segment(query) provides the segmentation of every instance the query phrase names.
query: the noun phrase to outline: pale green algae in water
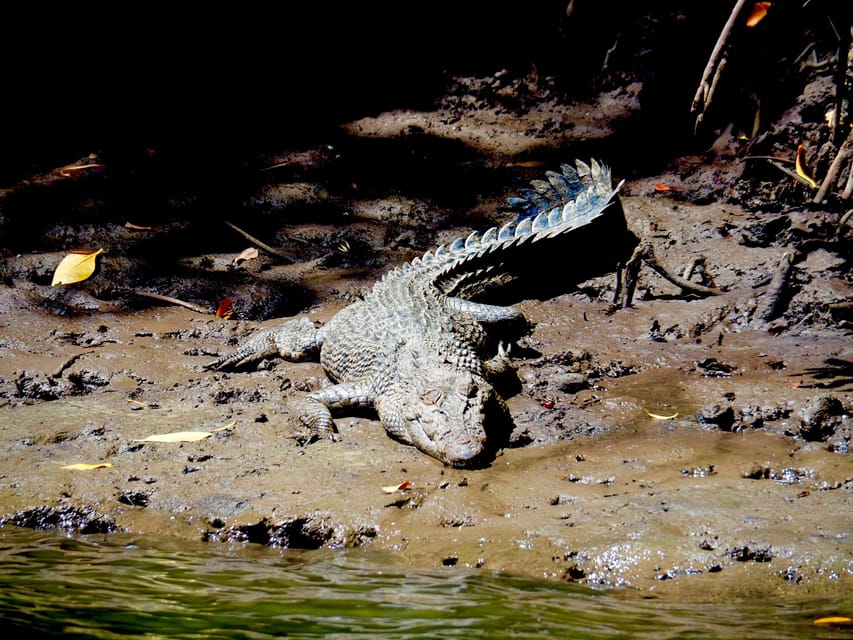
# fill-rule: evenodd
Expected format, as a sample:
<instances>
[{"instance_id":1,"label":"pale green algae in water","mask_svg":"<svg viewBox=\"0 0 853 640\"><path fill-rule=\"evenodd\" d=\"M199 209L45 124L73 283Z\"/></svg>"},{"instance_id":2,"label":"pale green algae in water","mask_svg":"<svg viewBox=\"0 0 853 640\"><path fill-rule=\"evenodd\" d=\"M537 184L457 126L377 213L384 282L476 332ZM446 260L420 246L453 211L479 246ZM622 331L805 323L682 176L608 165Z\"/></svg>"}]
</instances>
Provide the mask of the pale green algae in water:
<instances>
[{"instance_id":1,"label":"pale green algae in water","mask_svg":"<svg viewBox=\"0 0 853 640\"><path fill-rule=\"evenodd\" d=\"M550 582L539 582L451 568L430 572L403 572L390 556L360 552L271 550L255 545L233 546L167 541L152 542L123 535L68 537L57 534L8 527L0 530L0 618L7 637L223 639L304 638L613 638L803 638L853 637L853 631L815 628L811 620L828 612L813 602L806 607L776 606L766 602L708 606L615 597L615 593Z\"/></svg>"}]
</instances>

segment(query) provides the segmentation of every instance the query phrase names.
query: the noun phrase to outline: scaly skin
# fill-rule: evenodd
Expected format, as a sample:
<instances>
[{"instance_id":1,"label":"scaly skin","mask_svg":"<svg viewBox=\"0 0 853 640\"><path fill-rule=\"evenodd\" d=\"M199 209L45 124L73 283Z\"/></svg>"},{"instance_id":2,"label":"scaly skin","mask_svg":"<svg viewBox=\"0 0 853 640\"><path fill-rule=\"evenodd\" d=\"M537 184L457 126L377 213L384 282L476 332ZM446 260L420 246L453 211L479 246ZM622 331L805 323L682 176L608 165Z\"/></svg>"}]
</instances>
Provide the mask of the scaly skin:
<instances>
[{"instance_id":1,"label":"scaly skin","mask_svg":"<svg viewBox=\"0 0 853 640\"><path fill-rule=\"evenodd\" d=\"M564 164L562 174L548 172L548 182L538 181L513 204L524 209L531 217L442 247L388 273L364 299L340 311L324 326L317 328L305 317L258 333L234 352L208 365L211 369L235 369L276 355L294 361L317 355L333 385L294 399L293 406L307 427L330 435L336 431L330 410L356 406L375 409L388 434L452 466L469 467L485 465L510 434L512 421L505 404L488 379L507 364L503 352L489 360L486 326L514 324L524 320L514 308L481 304L454 295L464 290L466 295L497 266L512 259L513 247L563 234L597 219L616 196L608 170L593 161L590 167L578 161L577 170Z\"/></svg>"}]
</instances>

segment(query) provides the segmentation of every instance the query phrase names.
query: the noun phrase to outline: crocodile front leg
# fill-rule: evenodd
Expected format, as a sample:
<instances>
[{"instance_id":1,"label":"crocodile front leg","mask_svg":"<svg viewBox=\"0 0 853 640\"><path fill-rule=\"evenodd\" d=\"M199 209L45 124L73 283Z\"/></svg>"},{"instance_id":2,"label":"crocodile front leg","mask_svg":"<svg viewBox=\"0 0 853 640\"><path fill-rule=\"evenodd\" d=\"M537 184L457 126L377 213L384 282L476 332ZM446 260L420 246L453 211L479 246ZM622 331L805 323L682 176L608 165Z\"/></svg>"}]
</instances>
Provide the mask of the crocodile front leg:
<instances>
[{"instance_id":1,"label":"crocodile front leg","mask_svg":"<svg viewBox=\"0 0 853 640\"><path fill-rule=\"evenodd\" d=\"M336 429L330 410L349 407L370 408L374 407L374 400L372 392L368 385L353 383L341 383L326 387L306 395L300 395L293 398L289 401L290 408L299 415L300 421L312 431L327 435L333 439Z\"/></svg>"},{"instance_id":2,"label":"crocodile front leg","mask_svg":"<svg viewBox=\"0 0 853 640\"><path fill-rule=\"evenodd\" d=\"M241 344L235 352L206 365L205 368L218 370L233 369L258 362L265 358L280 357L293 361L303 360L316 354L323 342L324 334L322 328L318 330L306 316L296 320L292 320L275 327L258 332L245 342Z\"/></svg>"}]
</instances>

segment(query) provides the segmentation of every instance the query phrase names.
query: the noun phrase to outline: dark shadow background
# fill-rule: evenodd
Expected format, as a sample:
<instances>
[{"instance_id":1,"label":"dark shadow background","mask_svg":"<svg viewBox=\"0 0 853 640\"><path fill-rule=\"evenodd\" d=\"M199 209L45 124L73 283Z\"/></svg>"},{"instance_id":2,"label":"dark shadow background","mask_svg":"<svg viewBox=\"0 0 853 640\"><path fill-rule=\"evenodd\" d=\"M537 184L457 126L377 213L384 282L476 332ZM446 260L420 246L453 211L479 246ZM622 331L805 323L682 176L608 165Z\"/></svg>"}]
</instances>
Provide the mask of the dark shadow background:
<instances>
[{"instance_id":1,"label":"dark shadow background","mask_svg":"<svg viewBox=\"0 0 853 640\"><path fill-rule=\"evenodd\" d=\"M141 4L85 5L74 3L2 10L3 145L0 178L6 180L98 150L120 157L150 145L192 158L196 167L207 158L226 159L242 151L297 143L343 121L397 107L429 106L443 88L447 73L493 73L501 68L556 76L565 94L580 96L591 90L590 81L598 74L608 49L621 37L613 65L624 55L635 69L654 67L646 108L651 122L683 123L693 88L729 10L728 3L691 3L575 2L571 19L566 16L567 3L547 0L533 3L452 2L408 3L280 3L268 9L249 4L204 5L196 9Z\"/></svg>"}]
</instances>

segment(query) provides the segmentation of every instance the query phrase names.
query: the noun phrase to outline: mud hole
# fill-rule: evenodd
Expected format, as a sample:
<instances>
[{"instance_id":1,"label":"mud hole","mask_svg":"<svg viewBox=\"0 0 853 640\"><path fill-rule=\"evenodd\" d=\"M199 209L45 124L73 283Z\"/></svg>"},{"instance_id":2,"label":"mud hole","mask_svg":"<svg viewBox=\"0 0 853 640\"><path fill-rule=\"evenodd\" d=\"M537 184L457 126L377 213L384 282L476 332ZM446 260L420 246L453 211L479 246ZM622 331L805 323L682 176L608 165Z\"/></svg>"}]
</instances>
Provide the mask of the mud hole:
<instances>
[{"instance_id":1,"label":"mud hole","mask_svg":"<svg viewBox=\"0 0 853 640\"><path fill-rule=\"evenodd\" d=\"M444 76L442 88L428 103L359 113L301 136L299 143L246 151L208 181L183 180L155 149L120 157L84 158L70 174L45 168L7 180L0 197L0 307L0 496L0 523L81 532L124 531L232 544L252 543L303 548L360 546L401 556L413 567L457 566L718 600L756 592L790 597L852 589L850 423L853 356L850 339L850 226L838 226L845 203L810 204L805 188L743 156L789 152L803 139L816 149L830 133L814 114L831 104L828 69L807 69L787 80L760 138L744 143L735 117L697 143L656 146L660 91L652 71L619 49L610 69L570 96L563 77L528 67ZM518 375L506 391L515 426L509 444L485 470L454 470L390 439L372 415L338 417L340 441L302 442L285 404L289 393L320 388L326 379L318 363L265 362L256 372L210 373L202 367L275 318L304 314L322 323L368 288L384 271L442 243L506 220L505 198L561 162L592 156L607 162L625 183L620 201L630 230L673 272L696 266L691 282L720 290L720 295L696 295L643 266L631 307L615 306L616 242L535 258L515 285L493 297L522 309L532 328L510 351ZM68 250L106 248L94 277L75 286L49 287L54 267ZM150 299L139 292L177 298L211 310L228 297L235 312L228 320ZM139 442L153 433L210 430L210 438L190 443ZM229 221L279 252L235 262L250 242L222 222ZM780 298L771 300L772 280L786 260L793 262ZM647 46L664 47L644 20L634 36ZM90 472L62 469L72 463L109 463ZM675 89L689 95L694 75Z\"/></svg>"}]
</instances>

